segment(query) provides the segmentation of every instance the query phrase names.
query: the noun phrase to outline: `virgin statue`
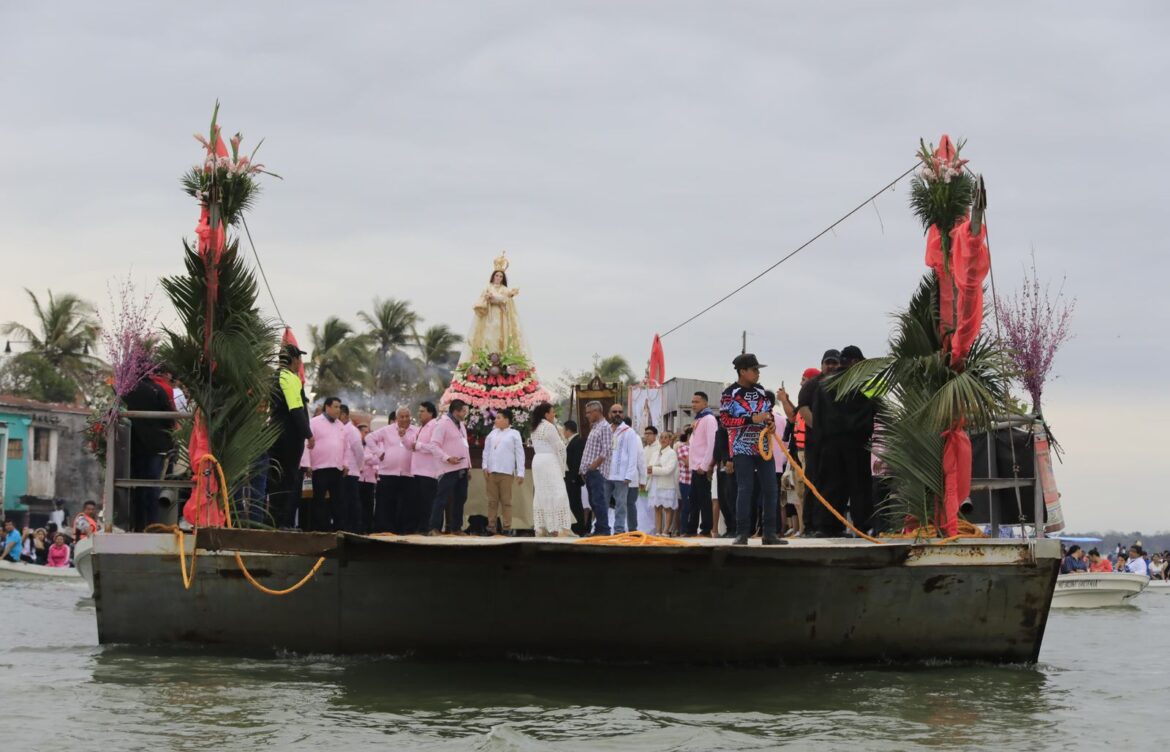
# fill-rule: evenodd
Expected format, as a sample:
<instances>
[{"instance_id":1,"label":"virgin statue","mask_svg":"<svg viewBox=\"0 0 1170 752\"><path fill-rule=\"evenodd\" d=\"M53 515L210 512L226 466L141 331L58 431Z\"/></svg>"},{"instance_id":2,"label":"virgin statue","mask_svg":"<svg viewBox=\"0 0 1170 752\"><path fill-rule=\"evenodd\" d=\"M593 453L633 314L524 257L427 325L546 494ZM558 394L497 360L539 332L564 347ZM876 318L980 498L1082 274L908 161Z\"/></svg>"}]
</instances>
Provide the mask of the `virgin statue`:
<instances>
[{"instance_id":1,"label":"virgin statue","mask_svg":"<svg viewBox=\"0 0 1170 752\"><path fill-rule=\"evenodd\" d=\"M506 273L509 263L504 254L494 260L493 271L488 283L473 308L475 316L467 343L471 354L484 353L514 354L526 356L524 343L514 298L520 293L518 289L509 287Z\"/></svg>"}]
</instances>

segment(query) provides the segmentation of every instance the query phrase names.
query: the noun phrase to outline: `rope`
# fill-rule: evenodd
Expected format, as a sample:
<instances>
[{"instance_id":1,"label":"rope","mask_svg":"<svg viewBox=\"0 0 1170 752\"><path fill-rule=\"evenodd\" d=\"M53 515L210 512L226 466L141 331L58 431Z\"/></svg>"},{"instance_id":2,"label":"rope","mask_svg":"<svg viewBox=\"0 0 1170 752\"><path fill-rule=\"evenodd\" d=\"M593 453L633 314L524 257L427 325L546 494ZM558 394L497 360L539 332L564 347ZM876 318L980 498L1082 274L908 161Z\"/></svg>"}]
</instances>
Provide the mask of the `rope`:
<instances>
[{"instance_id":1,"label":"rope","mask_svg":"<svg viewBox=\"0 0 1170 752\"><path fill-rule=\"evenodd\" d=\"M575 540L572 544L587 545L618 546L666 546L681 547L697 545L692 542L647 534L641 531L631 531L629 532L606 536L583 538Z\"/></svg>"},{"instance_id":2,"label":"rope","mask_svg":"<svg viewBox=\"0 0 1170 752\"><path fill-rule=\"evenodd\" d=\"M234 554L234 560L248 582L261 592L269 595L280 596L291 594L306 584L319 570L326 560L325 556L321 556L306 575L294 585L281 590L269 588L258 582L248 569L240 553L237 550ZM204 462L214 463L219 482L219 493L224 509L226 528L233 528L229 499L227 495L227 486L222 467L217 458L209 453L202 455L193 471L198 472ZM176 536L179 549L182 581L185 590L189 590L196 576L196 563L198 548L193 549L189 575L186 564L184 532L175 525L172 529Z\"/></svg>"},{"instance_id":3,"label":"rope","mask_svg":"<svg viewBox=\"0 0 1170 752\"><path fill-rule=\"evenodd\" d=\"M241 213L240 217L255 258L256 263L277 315L283 325L288 325L282 314L277 303L271 288L264 269L243 214Z\"/></svg>"},{"instance_id":4,"label":"rope","mask_svg":"<svg viewBox=\"0 0 1170 752\"><path fill-rule=\"evenodd\" d=\"M895 185L902 179L919 167L920 163L916 162L913 166L905 171L827 227L793 250L779 260L721 298L679 324L660 335L660 339L665 337L687 325L737 294L806 248L826 234L832 231L840 224Z\"/></svg>"}]
</instances>

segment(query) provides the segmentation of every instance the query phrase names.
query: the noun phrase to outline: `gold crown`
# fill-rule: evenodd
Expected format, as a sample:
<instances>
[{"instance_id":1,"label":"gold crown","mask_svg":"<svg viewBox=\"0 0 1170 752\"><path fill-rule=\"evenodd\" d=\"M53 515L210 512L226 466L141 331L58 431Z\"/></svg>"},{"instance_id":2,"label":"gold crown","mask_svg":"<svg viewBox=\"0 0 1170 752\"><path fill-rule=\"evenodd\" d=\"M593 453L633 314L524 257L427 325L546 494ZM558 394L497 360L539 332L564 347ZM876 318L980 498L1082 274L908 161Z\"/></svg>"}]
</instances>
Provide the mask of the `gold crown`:
<instances>
[{"instance_id":1,"label":"gold crown","mask_svg":"<svg viewBox=\"0 0 1170 752\"><path fill-rule=\"evenodd\" d=\"M494 271L505 272L509 265L509 263L506 257L506 251L502 251L500 256L494 259Z\"/></svg>"}]
</instances>

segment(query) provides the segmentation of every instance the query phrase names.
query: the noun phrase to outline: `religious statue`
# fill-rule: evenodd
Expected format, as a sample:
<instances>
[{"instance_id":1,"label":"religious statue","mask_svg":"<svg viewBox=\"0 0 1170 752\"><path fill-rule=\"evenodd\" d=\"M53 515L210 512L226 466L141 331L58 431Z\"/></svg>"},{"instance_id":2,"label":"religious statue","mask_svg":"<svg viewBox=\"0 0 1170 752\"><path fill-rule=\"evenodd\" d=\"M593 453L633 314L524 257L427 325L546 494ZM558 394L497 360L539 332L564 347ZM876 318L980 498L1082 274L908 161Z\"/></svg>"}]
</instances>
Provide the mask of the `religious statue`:
<instances>
[{"instance_id":1,"label":"religious statue","mask_svg":"<svg viewBox=\"0 0 1170 752\"><path fill-rule=\"evenodd\" d=\"M475 316L468 339L468 345L471 353L485 352L503 354L507 353L524 354L524 344L514 298L518 295L519 289L509 287L506 273L509 263L504 253L494 260L493 271L488 283L473 308Z\"/></svg>"}]
</instances>

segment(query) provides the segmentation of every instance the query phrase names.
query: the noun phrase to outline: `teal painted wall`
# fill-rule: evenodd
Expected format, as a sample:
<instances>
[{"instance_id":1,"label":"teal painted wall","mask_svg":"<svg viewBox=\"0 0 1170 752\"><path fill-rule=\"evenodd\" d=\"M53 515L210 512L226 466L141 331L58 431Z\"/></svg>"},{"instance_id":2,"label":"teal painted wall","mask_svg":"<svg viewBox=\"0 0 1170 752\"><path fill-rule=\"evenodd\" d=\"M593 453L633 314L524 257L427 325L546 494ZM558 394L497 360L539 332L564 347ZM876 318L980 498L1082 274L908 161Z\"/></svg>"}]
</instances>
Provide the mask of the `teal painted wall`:
<instances>
[{"instance_id":1,"label":"teal painted wall","mask_svg":"<svg viewBox=\"0 0 1170 752\"><path fill-rule=\"evenodd\" d=\"M30 461L32 448L30 438L31 417L27 415L5 412L0 408L0 422L6 423L9 441L17 439L23 442L23 457L19 460L8 460L6 455L0 458L5 464L4 510L24 511L28 508L19 502L20 497L27 493L28 485L28 465Z\"/></svg>"}]
</instances>

